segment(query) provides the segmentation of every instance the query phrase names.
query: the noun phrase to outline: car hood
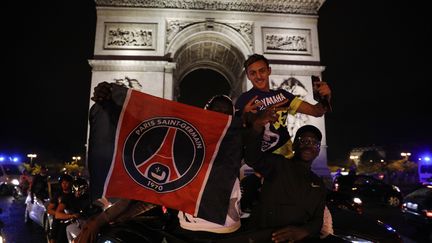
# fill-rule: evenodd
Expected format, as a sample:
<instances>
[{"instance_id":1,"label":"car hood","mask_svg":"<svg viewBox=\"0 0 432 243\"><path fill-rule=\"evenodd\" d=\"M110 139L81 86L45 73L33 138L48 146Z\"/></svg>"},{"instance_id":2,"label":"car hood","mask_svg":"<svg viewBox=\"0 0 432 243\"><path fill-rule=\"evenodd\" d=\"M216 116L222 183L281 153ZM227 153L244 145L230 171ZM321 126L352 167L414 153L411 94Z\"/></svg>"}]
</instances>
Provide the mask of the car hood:
<instances>
[{"instance_id":1,"label":"car hood","mask_svg":"<svg viewBox=\"0 0 432 243\"><path fill-rule=\"evenodd\" d=\"M332 207L333 208L329 208L331 212L333 220L333 227L336 235L343 236L353 236L361 238L375 242L401 242L401 239L399 235L392 227L381 222L377 220L372 219L360 214L350 211Z\"/></svg>"}]
</instances>

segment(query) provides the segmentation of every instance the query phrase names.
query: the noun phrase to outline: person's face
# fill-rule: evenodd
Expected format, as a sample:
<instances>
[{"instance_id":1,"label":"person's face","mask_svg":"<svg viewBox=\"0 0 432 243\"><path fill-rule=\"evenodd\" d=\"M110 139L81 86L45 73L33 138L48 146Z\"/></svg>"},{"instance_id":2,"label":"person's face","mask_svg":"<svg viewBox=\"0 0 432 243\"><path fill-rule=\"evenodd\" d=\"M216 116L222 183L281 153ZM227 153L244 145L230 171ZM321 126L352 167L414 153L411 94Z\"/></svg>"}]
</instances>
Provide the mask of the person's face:
<instances>
[{"instance_id":1,"label":"person's face","mask_svg":"<svg viewBox=\"0 0 432 243\"><path fill-rule=\"evenodd\" d=\"M65 180L64 179L61 183L62 190L65 191L69 191L71 188L71 184L72 186L71 182Z\"/></svg>"},{"instance_id":2,"label":"person's face","mask_svg":"<svg viewBox=\"0 0 432 243\"><path fill-rule=\"evenodd\" d=\"M259 60L259 61L253 63L247 68L247 72L246 73L248 78L252 83L254 88L255 88L262 91L269 91L269 77L271 73L271 68L267 66L265 62L263 60Z\"/></svg>"},{"instance_id":3,"label":"person's face","mask_svg":"<svg viewBox=\"0 0 432 243\"><path fill-rule=\"evenodd\" d=\"M311 162L319 155L321 142L318 140L314 133L310 132L304 132L303 134L294 141L295 153L297 157L306 162Z\"/></svg>"}]
</instances>

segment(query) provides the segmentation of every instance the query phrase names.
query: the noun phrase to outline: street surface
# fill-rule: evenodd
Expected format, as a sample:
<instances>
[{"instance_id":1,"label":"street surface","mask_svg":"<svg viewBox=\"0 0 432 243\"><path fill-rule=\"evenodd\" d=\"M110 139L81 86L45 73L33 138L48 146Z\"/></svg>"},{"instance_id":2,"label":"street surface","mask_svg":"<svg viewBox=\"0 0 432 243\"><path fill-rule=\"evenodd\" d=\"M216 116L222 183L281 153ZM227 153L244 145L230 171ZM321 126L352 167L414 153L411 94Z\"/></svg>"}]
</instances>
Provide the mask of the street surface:
<instances>
[{"instance_id":1,"label":"street surface","mask_svg":"<svg viewBox=\"0 0 432 243\"><path fill-rule=\"evenodd\" d=\"M3 233L6 238L6 243L43 243L47 242L45 234L40 226L33 224L26 225L24 222L24 215L25 209L24 198L20 198L19 200L15 200L12 196L0 196L0 207L3 211L0 217L4 224Z\"/></svg>"}]
</instances>

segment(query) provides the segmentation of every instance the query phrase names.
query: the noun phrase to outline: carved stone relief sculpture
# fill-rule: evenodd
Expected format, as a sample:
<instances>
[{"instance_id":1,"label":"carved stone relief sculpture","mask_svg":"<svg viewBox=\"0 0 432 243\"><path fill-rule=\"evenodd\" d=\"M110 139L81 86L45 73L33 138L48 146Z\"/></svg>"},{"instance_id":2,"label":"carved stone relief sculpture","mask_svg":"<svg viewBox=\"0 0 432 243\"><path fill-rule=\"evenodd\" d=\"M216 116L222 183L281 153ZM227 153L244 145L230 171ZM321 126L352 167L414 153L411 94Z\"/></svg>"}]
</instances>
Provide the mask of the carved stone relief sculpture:
<instances>
[{"instance_id":1,"label":"carved stone relief sculpture","mask_svg":"<svg viewBox=\"0 0 432 243\"><path fill-rule=\"evenodd\" d=\"M122 79L114 79L115 83L125 87L127 88L131 88L140 91L142 91L142 86L137 79L132 79L126 76Z\"/></svg>"},{"instance_id":2,"label":"carved stone relief sculpture","mask_svg":"<svg viewBox=\"0 0 432 243\"><path fill-rule=\"evenodd\" d=\"M166 26L167 26L166 33L167 38L166 39L166 45L168 46L175 37L178 34L187 27L197 24L206 23L207 29L213 29L215 24L219 24L227 26L232 29L239 33L245 40L252 49L253 45L253 23L249 22L218 22L213 19L204 21L205 20L192 20L172 19L168 19ZM211 28L208 27L211 26Z\"/></svg>"},{"instance_id":3,"label":"carved stone relief sculpture","mask_svg":"<svg viewBox=\"0 0 432 243\"><path fill-rule=\"evenodd\" d=\"M264 53L282 54L301 55L312 55L311 38L311 31L307 29L281 28L278 28L262 27L263 41L263 45Z\"/></svg>"},{"instance_id":4,"label":"carved stone relief sculpture","mask_svg":"<svg viewBox=\"0 0 432 243\"><path fill-rule=\"evenodd\" d=\"M104 49L143 49L154 50L156 47L156 24L138 23L105 23L105 30Z\"/></svg>"},{"instance_id":5,"label":"carved stone relief sculpture","mask_svg":"<svg viewBox=\"0 0 432 243\"><path fill-rule=\"evenodd\" d=\"M282 82L278 82L274 80L271 80L271 89L283 89L293 94L303 100L304 100L306 96L309 92L305 86L297 79L293 77L288 77L290 78L285 79L284 78ZM306 114L298 113L294 115L288 114L287 123L287 128L290 134L294 134L297 129L302 126L308 124L309 118Z\"/></svg>"}]
</instances>

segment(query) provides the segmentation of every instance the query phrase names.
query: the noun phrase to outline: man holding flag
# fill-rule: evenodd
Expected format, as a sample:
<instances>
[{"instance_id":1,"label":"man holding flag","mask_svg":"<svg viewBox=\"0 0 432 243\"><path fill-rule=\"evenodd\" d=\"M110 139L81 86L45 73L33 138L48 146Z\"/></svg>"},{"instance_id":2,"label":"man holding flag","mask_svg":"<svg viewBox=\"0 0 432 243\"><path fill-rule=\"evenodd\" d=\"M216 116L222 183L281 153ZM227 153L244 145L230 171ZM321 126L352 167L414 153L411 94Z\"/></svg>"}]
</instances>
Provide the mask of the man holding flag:
<instances>
[{"instance_id":1,"label":"man holding flag","mask_svg":"<svg viewBox=\"0 0 432 243\"><path fill-rule=\"evenodd\" d=\"M131 204L130 200L142 202L134 207L146 210L152 207L148 205L156 204L179 210L193 216L222 226L226 222L232 192L236 182L242 155L242 145L240 133L241 125L239 120L232 121L232 116L193 107L151 96L134 90L128 90L119 86L103 82L96 87L93 99L96 103L91 110L90 121L91 125L89 147L89 165L92 195L94 200L103 196L109 198L123 198L117 203L117 210L111 209L110 217L101 216L95 225L103 224L124 213Z\"/></svg>"}]
</instances>

